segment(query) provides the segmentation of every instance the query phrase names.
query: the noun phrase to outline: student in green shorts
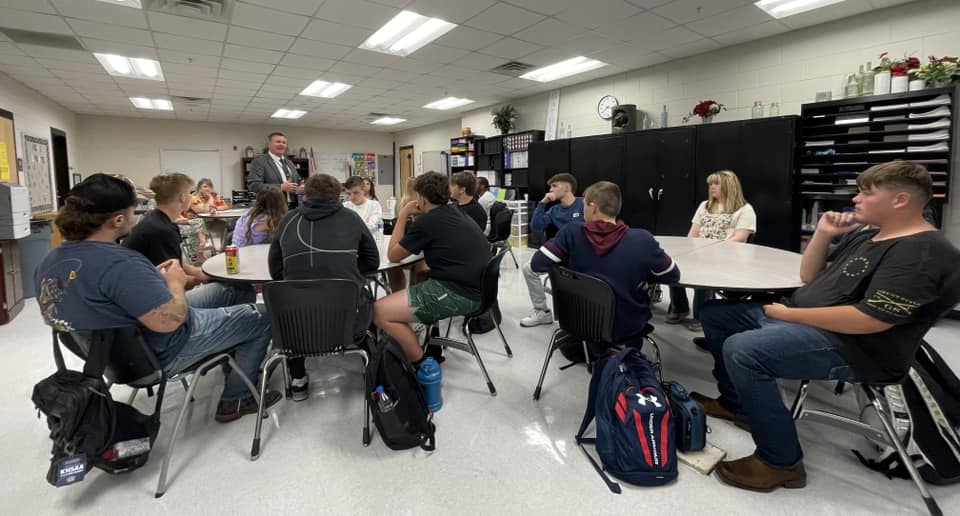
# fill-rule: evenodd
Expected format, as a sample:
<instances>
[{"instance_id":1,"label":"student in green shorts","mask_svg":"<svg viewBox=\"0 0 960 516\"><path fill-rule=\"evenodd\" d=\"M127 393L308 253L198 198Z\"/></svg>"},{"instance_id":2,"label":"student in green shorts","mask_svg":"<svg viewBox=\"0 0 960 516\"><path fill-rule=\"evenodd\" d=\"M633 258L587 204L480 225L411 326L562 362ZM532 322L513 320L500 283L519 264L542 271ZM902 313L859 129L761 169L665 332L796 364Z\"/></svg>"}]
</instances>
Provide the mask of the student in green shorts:
<instances>
[{"instance_id":1,"label":"student in green shorts","mask_svg":"<svg viewBox=\"0 0 960 516\"><path fill-rule=\"evenodd\" d=\"M480 308L481 275L490 257L489 245L479 226L449 202L449 180L445 175L431 171L417 177L414 188L420 198L402 207L388 247L388 256L391 261L398 262L413 254L423 253L429 271L427 280L382 298L374 304L374 323L398 342L411 362L418 367L424 356L415 333L408 324L418 322L427 324L454 316L468 314ZM411 215L416 215L415 222L407 222Z\"/></svg>"}]
</instances>

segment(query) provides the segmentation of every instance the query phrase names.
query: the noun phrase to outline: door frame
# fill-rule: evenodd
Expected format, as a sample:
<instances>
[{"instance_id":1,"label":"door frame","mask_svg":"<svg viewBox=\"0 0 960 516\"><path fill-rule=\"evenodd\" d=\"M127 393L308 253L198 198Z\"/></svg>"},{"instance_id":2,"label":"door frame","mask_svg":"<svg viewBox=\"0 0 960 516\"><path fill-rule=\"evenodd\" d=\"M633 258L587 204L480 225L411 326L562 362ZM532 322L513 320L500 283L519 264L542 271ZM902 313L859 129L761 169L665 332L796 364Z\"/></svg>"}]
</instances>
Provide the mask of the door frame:
<instances>
[{"instance_id":1,"label":"door frame","mask_svg":"<svg viewBox=\"0 0 960 516\"><path fill-rule=\"evenodd\" d=\"M71 187L70 180L71 182L66 132L60 129L50 126L50 150L53 161L54 184L55 198L57 199L56 206L60 207L60 199L65 198ZM64 171L65 177L61 178L65 181L66 189L61 193L61 179L58 172L58 164L56 159L55 144L57 137L62 137L64 141Z\"/></svg>"},{"instance_id":2,"label":"door frame","mask_svg":"<svg viewBox=\"0 0 960 516\"><path fill-rule=\"evenodd\" d=\"M410 162L409 173L410 177L416 177L414 157L415 157L414 145L405 145L398 148L397 156L398 164L396 174L397 181L396 184L396 195L399 200L403 194L403 189L406 183L406 178L403 174L403 168L402 161L405 150L409 149L410 153Z\"/></svg>"}]
</instances>

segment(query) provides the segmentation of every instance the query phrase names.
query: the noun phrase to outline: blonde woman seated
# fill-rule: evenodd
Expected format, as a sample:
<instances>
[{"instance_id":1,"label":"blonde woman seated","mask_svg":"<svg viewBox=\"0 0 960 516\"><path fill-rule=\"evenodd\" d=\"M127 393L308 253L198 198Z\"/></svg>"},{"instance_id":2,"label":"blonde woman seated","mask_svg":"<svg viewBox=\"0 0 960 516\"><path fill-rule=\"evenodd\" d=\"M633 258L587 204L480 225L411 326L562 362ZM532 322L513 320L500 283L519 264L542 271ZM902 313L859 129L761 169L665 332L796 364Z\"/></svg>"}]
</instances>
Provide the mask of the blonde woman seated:
<instances>
[{"instance_id":1,"label":"blonde woman seated","mask_svg":"<svg viewBox=\"0 0 960 516\"><path fill-rule=\"evenodd\" d=\"M752 234L756 232L756 214L752 206L745 201L740 183L734 172L727 170L722 170L708 175L707 181L709 188L708 199L700 204L692 220L692 224L687 236L691 238L700 238L746 242ZM694 289L693 312L693 320L685 320L690 313L690 308L685 287L670 287L670 305L664 321L669 324L678 324L686 321L687 329L698 332L703 330L699 319L700 309L705 301L714 297L713 289Z\"/></svg>"}]
</instances>

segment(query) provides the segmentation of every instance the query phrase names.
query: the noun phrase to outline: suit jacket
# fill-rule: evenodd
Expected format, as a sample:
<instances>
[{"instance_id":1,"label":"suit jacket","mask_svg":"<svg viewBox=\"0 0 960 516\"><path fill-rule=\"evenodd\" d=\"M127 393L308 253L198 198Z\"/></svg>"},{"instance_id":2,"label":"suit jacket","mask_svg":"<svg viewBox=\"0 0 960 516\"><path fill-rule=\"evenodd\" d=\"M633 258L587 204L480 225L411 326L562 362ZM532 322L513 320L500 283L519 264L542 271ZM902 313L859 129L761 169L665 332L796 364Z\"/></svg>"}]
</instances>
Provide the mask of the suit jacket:
<instances>
[{"instance_id":1,"label":"suit jacket","mask_svg":"<svg viewBox=\"0 0 960 516\"><path fill-rule=\"evenodd\" d=\"M263 189L264 185L272 184L281 185L286 179L285 175L278 168L272 157L267 153L257 157L251 162L249 173L247 177L247 189L254 193L258 193ZM300 178L296 170L294 163L284 156L283 161L288 170L293 182L299 182Z\"/></svg>"}]
</instances>

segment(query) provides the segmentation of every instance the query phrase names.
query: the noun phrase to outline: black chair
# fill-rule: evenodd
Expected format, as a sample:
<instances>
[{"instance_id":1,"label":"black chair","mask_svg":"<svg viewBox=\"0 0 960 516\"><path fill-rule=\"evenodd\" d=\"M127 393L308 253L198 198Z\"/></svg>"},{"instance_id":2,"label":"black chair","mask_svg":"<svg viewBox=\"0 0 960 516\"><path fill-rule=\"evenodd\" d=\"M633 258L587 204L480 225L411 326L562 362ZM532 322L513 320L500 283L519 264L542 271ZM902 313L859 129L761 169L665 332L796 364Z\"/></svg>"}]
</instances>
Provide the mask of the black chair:
<instances>
[{"instance_id":1,"label":"black chair","mask_svg":"<svg viewBox=\"0 0 960 516\"><path fill-rule=\"evenodd\" d=\"M637 334L618 340L613 338L613 330L616 302L613 290L607 283L593 276L577 272L564 267L554 267L549 274L552 286L553 308L559 327L552 336L533 397L534 400L539 400L543 383L549 363L554 352L566 339L574 339L583 343L589 369L591 360L591 354L585 342L592 342L611 347L618 347L642 338L652 345L656 358L654 366L662 383L662 376L660 352L657 344L650 336L654 328L649 323Z\"/></svg>"},{"instance_id":2,"label":"black chair","mask_svg":"<svg viewBox=\"0 0 960 516\"><path fill-rule=\"evenodd\" d=\"M496 253L503 249L507 250L513 259L516 268L519 268L518 262L509 243L512 229L513 211L507 208L505 204L497 202L491 208L490 214L491 220L491 229L488 238L494 253Z\"/></svg>"},{"instance_id":3,"label":"black chair","mask_svg":"<svg viewBox=\"0 0 960 516\"><path fill-rule=\"evenodd\" d=\"M179 381L186 389L186 400L193 401L194 392L200 378L215 368L227 365L243 379L253 396L257 398L257 391L253 383L242 371L229 353L224 352L209 356L186 368L182 372L168 377L160 365L153 351L145 341L138 326L120 328L66 332L53 331L55 358L62 369L62 358L57 347L57 338L72 352L82 359L87 360L95 346L109 346L109 355L104 373L109 385L122 384L135 389L128 402L132 403L139 389L144 388L151 392L155 387L157 399L152 417L159 419L167 382ZM169 439L159 478L155 497L160 498L167 489L166 479L176 440L186 415L189 402L185 402L181 408ZM193 381L188 381L187 377L192 375Z\"/></svg>"},{"instance_id":4,"label":"black chair","mask_svg":"<svg viewBox=\"0 0 960 516\"><path fill-rule=\"evenodd\" d=\"M453 318L449 318L445 337L432 337L424 343L457 349L469 353L475 357L481 371L485 378L491 396L496 396L497 392L494 385L489 376L469 328L470 321L487 313L494 323L508 357L512 358L513 354L493 313L497 300L501 261L508 251L502 250L490 258L482 274L481 283L481 296L480 307L477 311L465 315L462 324L462 329L467 338L467 342L458 341L449 338Z\"/></svg>"},{"instance_id":5,"label":"black chair","mask_svg":"<svg viewBox=\"0 0 960 516\"><path fill-rule=\"evenodd\" d=\"M286 360L291 358L354 354L359 355L363 363L363 379L361 391L364 402L364 420L362 442L364 446L369 445L370 439L368 402L366 390L366 369L369 359L367 351L358 346L353 337L354 325L357 314L357 301L361 292L353 281L338 279L316 279L312 280L290 280L269 282L264 285L263 295L267 311L270 315L272 328L272 352L265 360L262 369L260 388L262 401L267 386L269 373L279 361L282 365L285 393L289 397L289 374ZM262 413L264 409L261 401L251 451L251 460L256 460L260 456Z\"/></svg>"}]
</instances>

